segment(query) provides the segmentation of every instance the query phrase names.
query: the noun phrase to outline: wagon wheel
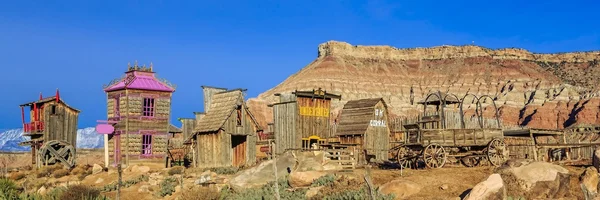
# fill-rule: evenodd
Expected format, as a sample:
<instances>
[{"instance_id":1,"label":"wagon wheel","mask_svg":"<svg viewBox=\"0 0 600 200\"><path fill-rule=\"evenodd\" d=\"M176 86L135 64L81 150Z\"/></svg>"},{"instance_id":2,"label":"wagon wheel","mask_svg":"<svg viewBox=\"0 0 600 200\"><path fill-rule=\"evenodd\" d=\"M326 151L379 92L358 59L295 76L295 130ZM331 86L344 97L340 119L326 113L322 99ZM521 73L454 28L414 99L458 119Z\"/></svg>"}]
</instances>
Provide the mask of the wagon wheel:
<instances>
[{"instance_id":1,"label":"wagon wheel","mask_svg":"<svg viewBox=\"0 0 600 200\"><path fill-rule=\"evenodd\" d=\"M487 157L490 163L495 166L498 166L505 162L507 157L506 155L507 151L505 143L502 140L495 138L488 144L487 151Z\"/></svg>"},{"instance_id":2,"label":"wagon wheel","mask_svg":"<svg viewBox=\"0 0 600 200\"><path fill-rule=\"evenodd\" d=\"M39 158L42 164L50 165L51 164L55 164L59 162L66 166L66 167L71 168L75 165L75 149L72 145L65 141L52 140L44 143L40 148L38 152Z\"/></svg>"},{"instance_id":3,"label":"wagon wheel","mask_svg":"<svg viewBox=\"0 0 600 200\"><path fill-rule=\"evenodd\" d=\"M464 165L468 167L474 167L479 165L480 163L481 158L478 156L465 156L467 157L463 157L461 160Z\"/></svg>"},{"instance_id":4,"label":"wagon wheel","mask_svg":"<svg viewBox=\"0 0 600 200\"><path fill-rule=\"evenodd\" d=\"M443 147L439 145L435 144L429 144L423 151L423 159L426 166L430 168L441 168L445 164L447 157L447 156Z\"/></svg>"},{"instance_id":5,"label":"wagon wheel","mask_svg":"<svg viewBox=\"0 0 600 200\"><path fill-rule=\"evenodd\" d=\"M409 149L403 146L402 146L398 148L397 155L396 154L397 161L401 168L411 168L411 167L413 164L412 158L408 157L409 153Z\"/></svg>"}]
</instances>

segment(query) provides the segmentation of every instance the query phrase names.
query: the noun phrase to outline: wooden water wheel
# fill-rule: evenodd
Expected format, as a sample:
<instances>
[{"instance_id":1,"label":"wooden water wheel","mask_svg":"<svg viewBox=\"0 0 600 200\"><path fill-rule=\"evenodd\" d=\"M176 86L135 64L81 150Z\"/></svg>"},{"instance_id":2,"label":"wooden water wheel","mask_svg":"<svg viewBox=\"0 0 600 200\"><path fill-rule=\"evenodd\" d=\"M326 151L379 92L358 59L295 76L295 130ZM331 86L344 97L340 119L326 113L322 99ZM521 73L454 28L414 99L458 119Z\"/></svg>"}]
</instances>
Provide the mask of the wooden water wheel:
<instances>
[{"instance_id":1,"label":"wooden water wheel","mask_svg":"<svg viewBox=\"0 0 600 200\"><path fill-rule=\"evenodd\" d=\"M38 157L42 165L50 165L55 164L59 162L66 166L66 167L71 168L75 165L75 148L69 143L65 141L53 140L46 142L42 145L38 151Z\"/></svg>"}]
</instances>

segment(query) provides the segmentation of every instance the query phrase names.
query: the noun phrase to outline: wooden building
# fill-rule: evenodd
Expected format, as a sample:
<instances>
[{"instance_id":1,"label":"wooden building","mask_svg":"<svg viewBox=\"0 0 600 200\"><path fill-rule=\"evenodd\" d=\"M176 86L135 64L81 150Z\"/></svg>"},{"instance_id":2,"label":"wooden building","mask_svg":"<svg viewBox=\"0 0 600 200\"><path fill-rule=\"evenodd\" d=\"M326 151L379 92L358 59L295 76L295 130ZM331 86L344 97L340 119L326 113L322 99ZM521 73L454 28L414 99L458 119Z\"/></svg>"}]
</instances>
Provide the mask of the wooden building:
<instances>
[{"instance_id":1,"label":"wooden building","mask_svg":"<svg viewBox=\"0 0 600 200\"><path fill-rule=\"evenodd\" d=\"M24 136L29 136L30 140L19 144L23 146L31 146L32 160L32 164L37 164L38 167L44 164L52 164L60 162L70 167L74 165L76 149L78 118L80 111L68 105L61 99L57 90L55 96L44 98L40 95L39 100L20 105L22 113L23 128ZM60 150L64 147L63 155L54 155L54 152L50 152L49 148L56 150ZM26 122L24 108L29 106L29 122ZM56 157L61 157L62 159Z\"/></svg>"},{"instance_id":2,"label":"wooden building","mask_svg":"<svg viewBox=\"0 0 600 200\"><path fill-rule=\"evenodd\" d=\"M388 125L388 114L386 102L381 98L374 98L370 99L365 99L349 101L344 105L341 115L336 134L339 138L340 145L353 146L357 147L362 152L366 152L365 158L368 162L372 158L379 160L387 160L388 156L390 135L390 129Z\"/></svg>"},{"instance_id":3,"label":"wooden building","mask_svg":"<svg viewBox=\"0 0 600 200\"><path fill-rule=\"evenodd\" d=\"M280 97L280 102L268 106L273 107L274 121L274 129L276 148L275 150L278 155L288 149L308 149L318 144L325 143L328 138L335 137L335 133L332 133L330 120L331 116L330 108L332 99L336 99L340 100L341 96L328 93L320 88L319 89L310 91L296 91L289 94L274 94Z\"/></svg>"},{"instance_id":4,"label":"wooden building","mask_svg":"<svg viewBox=\"0 0 600 200\"><path fill-rule=\"evenodd\" d=\"M155 158L166 158L167 154L167 143L170 126L171 108L171 103L172 95L176 87L165 80L158 79L155 74L152 65L148 68L144 66L138 66L137 63L133 66L129 66L123 77L115 80L104 87L107 97L107 115L108 121L114 122L114 133L105 135L105 148L109 148L105 159L112 158L112 163L115 164L121 163L121 159L125 157L125 164L129 166L130 160L145 160Z\"/></svg>"},{"instance_id":5,"label":"wooden building","mask_svg":"<svg viewBox=\"0 0 600 200\"><path fill-rule=\"evenodd\" d=\"M249 166L255 164L256 160L256 144L257 132L262 130L248 109L244 101L244 90L240 89L228 90L225 88L218 88L206 86L202 86L204 94L204 113L198 113L194 133L186 141L194 146L193 153L195 166L200 168L219 167L234 167Z\"/></svg>"}]
</instances>

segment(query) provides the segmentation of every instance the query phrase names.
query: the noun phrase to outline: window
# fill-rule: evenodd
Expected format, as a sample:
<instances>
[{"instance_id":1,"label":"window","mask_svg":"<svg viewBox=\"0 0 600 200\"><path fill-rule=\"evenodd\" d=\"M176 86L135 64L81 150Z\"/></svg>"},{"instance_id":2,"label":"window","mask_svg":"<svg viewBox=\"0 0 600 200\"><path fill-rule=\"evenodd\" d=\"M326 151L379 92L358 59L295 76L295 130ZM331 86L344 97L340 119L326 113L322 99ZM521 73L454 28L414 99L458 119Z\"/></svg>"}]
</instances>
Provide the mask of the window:
<instances>
[{"instance_id":1,"label":"window","mask_svg":"<svg viewBox=\"0 0 600 200\"><path fill-rule=\"evenodd\" d=\"M114 100L114 117L120 117L120 102L119 97L116 97Z\"/></svg>"},{"instance_id":2,"label":"window","mask_svg":"<svg viewBox=\"0 0 600 200\"><path fill-rule=\"evenodd\" d=\"M142 155L152 155L152 135L144 134L142 137Z\"/></svg>"},{"instance_id":3,"label":"window","mask_svg":"<svg viewBox=\"0 0 600 200\"><path fill-rule=\"evenodd\" d=\"M237 125L240 126L242 125L242 108L241 110L242 106L240 105L238 105L236 109L237 111Z\"/></svg>"},{"instance_id":4,"label":"window","mask_svg":"<svg viewBox=\"0 0 600 200\"><path fill-rule=\"evenodd\" d=\"M143 110L142 115L144 116L153 117L154 115L154 99L152 98L144 98L143 106Z\"/></svg>"},{"instance_id":5,"label":"window","mask_svg":"<svg viewBox=\"0 0 600 200\"><path fill-rule=\"evenodd\" d=\"M56 114L56 105L51 105L51 114L54 115Z\"/></svg>"}]
</instances>

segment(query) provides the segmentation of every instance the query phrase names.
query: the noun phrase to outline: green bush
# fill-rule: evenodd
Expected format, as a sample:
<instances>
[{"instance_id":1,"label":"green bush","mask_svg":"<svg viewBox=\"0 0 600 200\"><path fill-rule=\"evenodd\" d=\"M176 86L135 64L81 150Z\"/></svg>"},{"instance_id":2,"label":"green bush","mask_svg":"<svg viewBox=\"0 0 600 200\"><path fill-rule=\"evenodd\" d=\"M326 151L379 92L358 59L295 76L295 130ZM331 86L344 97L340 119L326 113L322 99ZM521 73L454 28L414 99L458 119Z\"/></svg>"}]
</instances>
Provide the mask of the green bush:
<instances>
[{"instance_id":1,"label":"green bush","mask_svg":"<svg viewBox=\"0 0 600 200\"><path fill-rule=\"evenodd\" d=\"M176 166L174 167L173 167L168 170L168 174L171 176L177 174L182 174L185 168L181 166Z\"/></svg>"},{"instance_id":2,"label":"green bush","mask_svg":"<svg viewBox=\"0 0 600 200\"><path fill-rule=\"evenodd\" d=\"M158 195L162 197L169 195L171 195L174 191L175 193L175 188L177 185L177 180L173 177L167 177L159 184L160 190L158 191Z\"/></svg>"},{"instance_id":3,"label":"green bush","mask_svg":"<svg viewBox=\"0 0 600 200\"><path fill-rule=\"evenodd\" d=\"M195 200L199 199L208 200L218 200L220 196L220 193L214 189L206 187L198 187L193 189L185 190L183 193L182 191L181 200Z\"/></svg>"},{"instance_id":4,"label":"green bush","mask_svg":"<svg viewBox=\"0 0 600 200\"><path fill-rule=\"evenodd\" d=\"M328 175L321 177L313 181L314 182L310 185L313 187L319 186L323 186L330 185L334 183L336 178L335 175L329 174Z\"/></svg>"},{"instance_id":5,"label":"green bush","mask_svg":"<svg viewBox=\"0 0 600 200\"><path fill-rule=\"evenodd\" d=\"M341 190L338 192L330 193L325 195L322 199L325 200L354 200L371 199L370 195L369 190L367 186L363 186L358 190ZM394 199L394 195L385 195L378 193L376 189L375 192L375 199L380 200L390 200Z\"/></svg>"},{"instance_id":6,"label":"green bush","mask_svg":"<svg viewBox=\"0 0 600 200\"><path fill-rule=\"evenodd\" d=\"M274 186L275 182L273 181L260 188L246 189L239 191L235 191L228 189L224 189L222 190L220 199L254 199L275 200L275 195ZM279 192L281 199L305 199L305 196L307 189L302 189L292 190L288 184L287 177L282 177L284 178L279 179L278 184L279 188Z\"/></svg>"},{"instance_id":7,"label":"green bush","mask_svg":"<svg viewBox=\"0 0 600 200\"><path fill-rule=\"evenodd\" d=\"M19 198L19 191L16 184L11 180L6 178L0 178L0 199L7 200L18 200Z\"/></svg>"},{"instance_id":8,"label":"green bush","mask_svg":"<svg viewBox=\"0 0 600 200\"><path fill-rule=\"evenodd\" d=\"M150 178L146 175L142 175L132 179L130 179L122 182L121 189L124 188L126 188L141 182L150 180L148 179ZM101 191L106 192L114 191L117 190L117 182L113 182L113 183L106 185L101 189Z\"/></svg>"},{"instance_id":9,"label":"green bush","mask_svg":"<svg viewBox=\"0 0 600 200\"><path fill-rule=\"evenodd\" d=\"M209 170L218 174L234 174L238 172L239 170L239 168L235 167L221 167L217 168L213 168L205 169L206 170L204 171Z\"/></svg>"}]
</instances>

